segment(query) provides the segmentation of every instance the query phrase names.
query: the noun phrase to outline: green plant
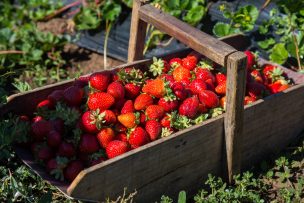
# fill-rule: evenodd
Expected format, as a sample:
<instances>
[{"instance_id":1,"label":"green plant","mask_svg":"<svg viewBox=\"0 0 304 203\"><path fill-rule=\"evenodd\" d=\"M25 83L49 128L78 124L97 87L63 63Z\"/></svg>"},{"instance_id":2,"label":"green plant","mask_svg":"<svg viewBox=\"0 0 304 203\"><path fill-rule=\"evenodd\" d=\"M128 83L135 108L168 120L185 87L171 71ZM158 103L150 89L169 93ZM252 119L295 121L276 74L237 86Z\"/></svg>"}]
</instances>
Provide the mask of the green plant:
<instances>
[{"instance_id":1,"label":"green plant","mask_svg":"<svg viewBox=\"0 0 304 203\"><path fill-rule=\"evenodd\" d=\"M258 10L255 6L251 5L246 5L248 6L241 7L236 11L234 12L230 9L224 4L220 6L220 11L224 12L223 13L223 16L229 20L230 21L229 23L225 23L221 22L216 23L213 29L213 33L218 37L221 37L237 33L249 32L249 31L253 30L254 26L255 23L259 15L259 11Z\"/></svg>"}]
</instances>

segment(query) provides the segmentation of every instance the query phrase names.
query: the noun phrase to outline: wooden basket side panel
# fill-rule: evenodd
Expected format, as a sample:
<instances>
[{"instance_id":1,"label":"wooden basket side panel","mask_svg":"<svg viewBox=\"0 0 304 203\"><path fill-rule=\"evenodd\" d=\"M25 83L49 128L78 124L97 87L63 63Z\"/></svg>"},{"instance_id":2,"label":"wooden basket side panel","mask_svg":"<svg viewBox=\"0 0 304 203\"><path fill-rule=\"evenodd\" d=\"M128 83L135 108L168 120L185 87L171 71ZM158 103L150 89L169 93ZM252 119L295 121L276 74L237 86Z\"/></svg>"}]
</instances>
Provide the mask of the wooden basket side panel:
<instances>
[{"instance_id":1,"label":"wooden basket side panel","mask_svg":"<svg viewBox=\"0 0 304 203\"><path fill-rule=\"evenodd\" d=\"M202 178L206 178L208 173L212 173L216 175L221 175L222 162L223 126L223 116L202 126L189 128L170 137L156 141L147 145L142 148L116 158L120 158L106 165L100 165L94 168L89 169L80 174L68 189L69 195L78 198L84 198L89 197L93 200L103 200L108 197L112 199L122 194L125 187L127 187L129 192L137 190L138 194L136 198L138 202L149 202L159 199L162 194L175 195L181 190L186 189L198 189L194 187L202 184Z\"/></svg>"}]
</instances>

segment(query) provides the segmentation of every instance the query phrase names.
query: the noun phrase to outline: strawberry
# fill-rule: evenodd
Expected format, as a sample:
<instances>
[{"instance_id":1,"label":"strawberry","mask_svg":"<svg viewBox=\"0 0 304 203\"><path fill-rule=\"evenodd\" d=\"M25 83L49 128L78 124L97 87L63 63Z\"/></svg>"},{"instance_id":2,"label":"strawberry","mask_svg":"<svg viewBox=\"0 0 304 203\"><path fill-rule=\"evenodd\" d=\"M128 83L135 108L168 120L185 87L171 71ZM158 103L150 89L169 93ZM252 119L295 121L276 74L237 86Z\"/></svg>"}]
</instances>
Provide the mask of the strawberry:
<instances>
[{"instance_id":1,"label":"strawberry","mask_svg":"<svg viewBox=\"0 0 304 203\"><path fill-rule=\"evenodd\" d=\"M114 112L110 110L106 110L101 113L102 119L102 123L107 126L114 124L118 121L117 120L116 116Z\"/></svg>"},{"instance_id":2,"label":"strawberry","mask_svg":"<svg viewBox=\"0 0 304 203\"><path fill-rule=\"evenodd\" d=\"M192 94L200 94L198 93L202 90L206 90L207 89L207 85L206 84L202 79L197 79L193 80L189 86L190 91L191 89Z\"/></svg>"},{"instance_id":3,"label":"strawberry","mask_svg":"<svg viewBox=\"0 0 304 203\"><path fill-rule=\"evenodd\" d=\"M142 110L146 109L146 107L153 104L153 99L150 95L146 94L141 94L135 99L134 104L135 111L136 110Z\"/></svg>"},{"instance_id":4,"label":"strawberry","mask_svg":"<svg viewBox=\"0 0 304 203\"><path fill-rule=\"evenodd\" d=\"M204 103L199 103L198 108L198 113L207 113L208 111L208 109Z\"/></svg>"},{"instance_id":5,"label":"strawberry","mask_svg":"<svg viewBox=\"0 0 304 203\"><path fill-rule=\"evenodd\" d=\"M198 96L193 96L184 100L180 106L179 107L179 114L182 115L187 116L189 118L194 118L197 113L199 105L199 101L197 97Z\"/></svg>"},{"instance_id":6,"label":"strawberry","mask_svg":"<svg viewBox=\"0 0 304 203\"><path fill-rule=\"evenodd\" d=\"M251 70L256 63L255 59L255 55L251 52L248 50L247 49L244 53L246 54L247 58L247 63L246 67L248 71Z\"/></svg>"},{"instance_id":7,"label":"strawberry","mask_svg":"<svg viewBox=\"0 0 304 203\"><path fill-rule=\"evenodd\" d=\"M64 90L63 95L63 97L66 103L71 106L79 106L81 104L84 93L83 89L75 86L71 86Z\"/></svg>"},{"instance_id":8,"label":"strawberry","mask_svg":"<svg viewBox=\"0 0 304 203\"><path fill-rule=\"evenodd\" d=\"M57 152L59 156L61 156L68 157L68 158L72 157L76 154L75 149L73 145L74 144L69 143L65 141L62 141L64 142L60 142L62 143L60 144Z\"/></svg>"},{"instance_id":9,"label":"strawberry","mask_svg":"<svg viewBox=\"0 0 304 203\"><path fill-rule=\"evenodd\" d=\"M209 79L205 80L205 81L207 88L207 90L214 91L215 91L215 87L213 81L212 83L212 79Z\"/></svg>"},{"instance_id":10,"label":"strawberry","mask_svg":"<svg viewBox=\"0 0 304 203\"><path fill-rule=\"evenodd\" d=\"M47 99L44 100L39 103L38 104L36 108L39 109L41 108L52 109L54 108L54 104L51 100Z\"/></svg>"},{"instance_id":11,"label":"strawberry","mask_svg":"<svg viewBox=\"0 0 304 203\"><path fill-rule=\"evenodd\" d=\"M64 178L69 181L72 182L77 176L84 168L84 166L82 162L78 160L74 160L70 162L67 166L64 171Z\"/></svg>"},{"instance_id":12,"label":"strawberry","mask_svg":"<svg viewBox=\"0 0 304 203\"><path fill-rule=\"evenodd\" d=\"M107 89L108 85L109 84L111 80L111 76L110 72L96 72L91 75L89 79L90 87L91 87L100 91L105 91Z\"/></svg>"},{"instance_id":13,"label":"strawberry","mask_svg":"<svg viewBox=\"0 0 304 203\"><path fill-rule=\"evenodd\" d=\"M110 143L113 139L114 141L115 135L114 131L110 128L104 128L97 134L97 138L99 142L100 146L101 146L105 148L106 148L109 143L109 141Z\"/></svg>"},{"instance_id":14,"label":"strawberry","mask_svg":"<svg viewBox=\"0 0 304 203\"><path fill-rule=\"evenodd\" d=\"M190 57L195 57L197 62L198 61L202 58L202 55L196 51L192 51L186 56L188 57L192 56Z\"/></svg>"},{"instance_id":15,"label":"strawberry","mask_svg":"<svg viewBox=\"0 0 304 203\"><path fill-rule=\"evenodd\" d=\"M172 87L172 89L177 98L182 101L187 97L187 91L186 93L185 86L180 82L175 82Z\"/></svg>"},{"instance_id":16,"label":"strawberry","mask_svg":"<svg viewBox=\"0 0 304 203\"><path fill-rule=\"evenodd\" d=\"M116 81L117 82L114 82L110 83L108 87L107 88L107 93L108 93L113 96L116 102L124 98L125 96L125 90L122 84L121 83Z\"/></svg>"},{"instance_id":17,"label":"strawberry","mask_svg":"<svg viewBox=\"0 0 304 203\"><path fill-rule=\"evenodd\" d=\"M47 136L47 140L48 146L55 148L56 148L60 145L62 138L61 134L58 132L54 130L53 130L49 132Z\"/></svg>"},{"instance_id":18,"label":"strawberry","mask_svg":"<svg viewBox=\"0 0 304 203\"><path fill-rule=\"evenodd\" d=\"M141 87L137 85L132 83L129 83L124 86L125 88L125 95L127 99L134 99L140 94L141 88Z\"/></svg>"},{"instance_id":19,"label":"strawberry","mask_svg":"<svg viewBox=\"0 0 304 203\"><path fill-rule=\"evenodd\" d=\"M281 84L277 83L271 83L273 84L269 84L268 87L268 88L272 94L274 94L278 93L281 86Z\"/></svg>"},{"instance_id":20,"label":"strawberry","mask_svg":"<svg viewBox=\"0 0 304 203\"><path fill-rule=\"evenodd\" d=\"M115 124L114 129L116 132L121 132L125 133L127 130L127 128L125 126L118 122L118 123Z\"/></svg>"},{"instance_id":21,"label":"strawberry","mask_svg":"<svg viewBox=\"0 0 304 203\"><path fill-rule=\"evenodd\" d=\"M167 115L163 117L161 121L161 125L164 127L169 128L171 127L171 116L172 115L168 114Z\"/></svg>"},{"instance_id":22,"label":"strawberry","mask_svg":"<svg viewBox=\"0 0 304 203\"><path fill-rule=\"evenodd\" d=\"M215 76L216 85L217 84L219 84L227 80L226 75L222 73L217 73Z\"/></svg>"},{"instance_id":23,"label":"strawberry","mask_svg":"<svg viewBox=\"0 0 304 203\"><path fill-rule=\"evenodd\" d=\"M198 67L198 68L195 69L195 74L197 79L201 79L206 82L209 78L213 84L215 81L215 76L207 69Z\"/></svg>"},{"instance_id":24,"label":"strawberry","mask_svg":"<svg viewBox=\"0 0 304 203\"><path fill-rule=\"evenodd\" d=\"M107 93L101 92L98 92L90 94L88 100L87 104L90 110L93 110L100 109L100 111L108 109L114 104L115 100L113 96Z\"/></svg>"},{"instance_id":25,"label":"strawberry","mask_svg":"<svg viewBox=\"0 0 304 203\"><path fill-rule=\"evenodd\" d=\"M50 94L48 96L48 100L49 100L53 103L55 104L56 103L62 100L63 98L63 90L55 90Z\"/></svg>"},{"instance_id":26,"label":"strawberry","mask_svg":"<svg viewBox=\"0 0 304 203\"><path fill-rule=\"evenodd\" d=\"M145 112L148 119L151 120L156 120L161 119L164 115L165 112L163 107L158 105L151 105L147 107Z\"/></svg>"},{"instance_id":27,"label":"strawberry","mask_svg":"<svg viewBox=\"0 0 304 203\"><path fill-rule=\"evenodd\" d=\"M64 127L64 121L62 119L58 118L57 118L53 120L51 120L49 121L51 125L53 130L57 131L58 133L63 134L65 130Z\"/></svg>"},{"instance_id":28,"label":"strawberry","mask_svg":"<svg viewBox=\"0 0 304 203\"><path fill-rule=\"evenodd\" d=\"M264 82L263 78L261 74L258 70L255 69L250 72L251 79L252 79L256 82L263 84L264 84Z\"/></svg>"},{"instance_id":29,"label":"strawberry","mask_svg":"<svg viewBox=\"0 0 304 203\"><path fill-rule=\"evenodd\" d=\"M55 179L58 179L62 181L64 180L63 171L65 167L66 167L68 163L68 159L64 157L56 157L51 159L47 162L46 167L47 171L52 175L55 175Z\"/></svg>"},{"instance_id":30,"label":"strawberry","mask_svg":"<svg viewBox=\"0 0 304 203\"><path fill-rule=\"evenodd\" d=\"M77 80L76 78L73 85L79 87L79 88L83 88L88 85L90 76L80 76Z\"/></svg>"},{"instance_id":31,"label":"strawberry","mask_svg":"<svg viewBox=\"0 0 304 203\"><path fill-rule=\"evenodd\" d=\"M103 162L106 160L106 156L103 150L101 150L99 151L94 153L90 155L88 159L89 159L89 166L93 166Z\"/></svg>"},{"instance_id":32,"label":"strawberry","mask_svg":"<svg viewBox=\"0 0 304 203\"><path fill-rule=\"evenodd\" d=\"M175 68L182 65L183 62L182 59L178 58L173 58L169 61L169 65L174 68Z\"/></svg>"},{"instance_id":33,"label":"strawberry","mask_svg":"<svg viewBox=\"0 0 304 203\"><path fill-rule=\"evenodd\" d=\"M150 65L149 70L153 75L153 76L157 76L163 74L163 73L167 73L170 69L169 65L166 61L162 59L158 59L155 57L153 57L153 63Z\"/></svg>"},{"instance_id":34,"label":"strawberry","mask_svg":"<svg viewBox=\"0 0 304 203\"><path fill-rule=\"evenodd\" d=\"M113 108L117 110L119 113L123 107L123 106L127 100L124 98L121 99L117 101L115 101Z\"/></svg>"},{"instance_id":35,"label":"strawberry","mask_svg":"<svg viewBox=\"0 0 304 203\"><path fill-rule=\"evenodd\" d=\"M251 82L253 83L247 83L246 92L247 90L248 95L256 99L262 96L262 95L265 90L265 86L263 84L255 82Z\"/></svg>"},{"instance_id":36,"label":"strawberry","mask_svg":"<svg viewBox=\"0 0 304 203\"><path fill-rule=\"evenodd\" d=\"M225 95L226 93L226 81L224 81L220 83L215 87L215 92L220 95Z\"/></svg>"},{"instance_id":37,"label":"strawberry","mask_svg":"<svg viewBox=\"0 0 304 203\"><path fill-rule=\"evenodd\" d=\"M132 113L136 110L134 108L133 101L131 100L127 100L124 104L121 110L121 114Z\"/></svg>"},{"instance_id":38,"label":"strawberry","mask_svg":"<svg viewBox=\"0 0 304 203\"><path fill-rule=\"evenodd\" d=\"M147 121L145 125L145 129L149 136L150 136L150 140L153 141L159 138L161 134L162 128L161 124L157 121L153 120L148 120L150 121Z\"/></svg>"},{"instance_id":39,"label":"strawberry","mask_svg":"<svg viewBox=\"0 0 304 203\"><path fill-rule=\"evenodd\" d=\"M79 148L80 152L90 154L98 151L99 149L98 141L97 140L95 136L90 134L83 134L81 137L79 145Z\"/></svg>"},{"instance_id":40,"label":"strawberry","mask_svg":"<svg viewBox=\"0 0 304 203\"><path fill-rule=\"evenodd\" d=\"M164 111L169 112L170 112L177 109L178 108L178 104L179 104L177 100L176 99L172 100L171 100L164 98L160 98L158 102L158 105L162 107L163 107Z\"/></svg>"},{"instance_id":41,"label":"strawberry","mask_svg":"<svg viewBox=\"0 0 304 203\"><path fill-rule=\"evenodd\" d=\"M286 90L288 87L289 89L289 85L287 81L283 79L280 79L269 85L268 86L268 87L273 94Z\"/></svg>"},{"instance_id":42,"label":"strawberry","mask_svg":"<svg viewBox=\"0 0 304 203\"><path fill-rule=\"evenodd\" d=\"M82 124L81 126L84 131L88 133L92 133L93 134L98 132L98 129L96 125L97 121L98 115L97 111L87 111L82 115L81 124Z\"/></svg>"},{"instance_id":43,"label":"strawberry","mask_svg":"<svg viewBox=\"0 0 304 203\"><path fill-rule=\"evenodd\" d=\"M246 105L254 102L257 100L254 98L249 96L245 96L244 101L244 105Z\"/></svg>"},{"instance_id":44,"label":"strawberry","mask_svg":"<svg viewBox=\"0 0 304 203\"><path fill-rule=\"evenodd\" d=\"M214 108L218 106L219 104L219 100L216 94L213 92L209 90L202 90L199 95L199 98L200 102L205 104L207 108Z\"/></svg>"},{"instance_id":45,"label":"strawberry","mask_svg":"<svg viewBox=\"0 0 304 203\"><path fill-rule=\"evenodd\" d=\"M174 80L173 76L168 74L163 74L159 76L159 78L166 82L168 82L170 89L172 87L175 81Z\"/></svg>"},{"instance_id":46,"label":"strawberry","mask_svg":"<svg viewBox=\"0 0 304 203\"><path fill-rule=\"evenodd\" d=\"M162 79L156 78L156 79L149 81L151 82L146 83L142 89L143 92L148 94L157 98L161 98L165 96L166 92L165 83Z\"/></svg>"},{"instance_id":47,"label":"strawberry","mask_svg":"<svg viewBox=\"0 0 304 203\"><path fill-rule=\"evenodd\" d=\"M130 133L128 141L132 148L137 148L143 145L144 145L149 142L149 136L145 130L141 127L137 127Z\"/></svg>"},{"instance_id":48,"label":"strawberry","mask_svg":"<svg viewBox=\"0 0 304 203\"><path fill-rule=\"evenodd\" d=\"M226 96L223 96L220 100L220 106L224 109L226 109Z\"/></svg>"},{"instance_id":49,"label":"strawberry","mask_svg":"<svg viewBox=\"0 0 304 203\"><path fill-rule=\"evenodd\" d=\"M182 59L182 66L187 69L191 71L192 70L196 67L197 63L197 58L194 56L187 56L187 57Z\"/></svg>"},{"instance_id":50,"label":"strawberry","mask_svg":"<svg viewBox=\"0 0 304 203\"><path fill-rule=\"evenodd\" d=\"M107 146L106 149L106 153L109 159L110 159L125 153L129 150L129 147L127 143L122 141L116 140L111 141Z\"/></svg>"},{"instance_id":51,"label":"strawberry","mask_svg":"<svg viewBox=\"0 0 304 203\"><path fill-rule=\"evenodd\" d=\"M183 67L183 66L179 66L175 68L172 73L173 77L175 81L182 81L182 80L191 78L191 73L189 69Z\"/></svg>"},{"instance_id":52,"label":"strawberry","mask_svg":"<svg viewBox=\"0 0 304 203\"><path fill-rule=\"evenodd\" d=\"M279 67L274 66L270 64L266 64L263 69L263 71L262 71L267 80L268 83L273 83L278 80L284 79L284 75L286 75L283 70Z\"/></svg>"},{"instance_id":53,"label":"strawberry","mask_svg":"<svg viewBox=\"0 0 304 203\"><path fill-rule=\"evenodd\" d=\"M123 68L125 69L121 69L117 74L119 78L120 81L124 83L122 84L132 83L137 85L141 85L146 79L142 71L138 69L132 68Z\"/></svg>"},{"instance_id":54,"label":"strawberry","mask_svg":"<svg viewBox=\"0 0 304 203\"><path fill-rule=\"evenodd\" d=\"M283 84L283 86L282 84L278 90L278 92L281 92L289 88L291 86L288 84Z\"/></svg>"},{"instance_id":55,"label":"strawberry","mask_svg":"<svg viewBox=\"0 0 304 203\"><path fill-rule=\"evenodd\" d=\"M47 135L52 128L50 122L43 119L41 120L40 120L36 122L35 122L31 125L31 129L33 134L34 139L37 140L43 140Z\"/></svg>"},{"instance_id":56,"label":"strawberry","mask_svg":"<svg viewBox=\"0 0 304 203\"><path fill-rule=\"evenodd\" d=\"M137 113L130 113L122 114L118 116L118 121L126 127L128 128L132 128L136 126L139 122L139 119L140 115L137 111Z\"/></svg>"},{"instance_id":57,"label":"strawberry","mask_svg":"<svg viewBox=\"0 0 304 203\"><path fill-rule=\"evenodd\" d=\"M50 147L46 146L42 146L38 151L37 157L39 160L46 161L50 160L52 157L53 159L54 153Z\"/></svg>"},{"instance_id":58,"label":"strawberry","mask_svg":"<svg viewBox=\"0 0 304 203\"><path fill-rule=\"evenodd\" d=\"M147 119L145 114L142 112L140 112L140 115L139 120L140 124L144 125L145 124Z\"/></svg>"},{"instance_id":59,"label":"strawberry","mask_svg":"<svg viewBox=\"0 0 304 203\"><path fill-rule=\"evenodd\" d=\"M128 138L126 134L124 133L120 133L116 135L115 140L119 140L127 143L128 142Z\"/></svg>"}]
</instances>

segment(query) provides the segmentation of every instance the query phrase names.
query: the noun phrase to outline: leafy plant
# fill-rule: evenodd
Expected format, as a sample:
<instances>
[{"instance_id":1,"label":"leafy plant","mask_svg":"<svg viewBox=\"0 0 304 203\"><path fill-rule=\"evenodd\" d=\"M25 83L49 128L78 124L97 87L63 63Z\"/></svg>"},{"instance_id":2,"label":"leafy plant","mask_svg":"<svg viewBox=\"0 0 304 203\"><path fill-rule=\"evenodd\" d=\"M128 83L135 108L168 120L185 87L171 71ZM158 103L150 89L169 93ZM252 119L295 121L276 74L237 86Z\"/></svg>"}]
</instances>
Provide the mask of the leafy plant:
<instances>
[{"instance_id":1,"label":"leafy plant","mask_svg":"<svg viewBox=\"0 0 304 203\"><path fill-rule=\"evenodd\" d=\"M246 5L248 6L241 7L236 11L234 12L225 5L224 4L220 6L220 11L222 11L224 17L228 19L230 21L229 23L225 23L221 22L216 23L213 29L213 33L218 37L221 37L237 33L249 32L249 31L253 30L254 26L255 23L259 15L259 11L258 10L255 6L251 5Z\"/></svg>"}]
</instances>

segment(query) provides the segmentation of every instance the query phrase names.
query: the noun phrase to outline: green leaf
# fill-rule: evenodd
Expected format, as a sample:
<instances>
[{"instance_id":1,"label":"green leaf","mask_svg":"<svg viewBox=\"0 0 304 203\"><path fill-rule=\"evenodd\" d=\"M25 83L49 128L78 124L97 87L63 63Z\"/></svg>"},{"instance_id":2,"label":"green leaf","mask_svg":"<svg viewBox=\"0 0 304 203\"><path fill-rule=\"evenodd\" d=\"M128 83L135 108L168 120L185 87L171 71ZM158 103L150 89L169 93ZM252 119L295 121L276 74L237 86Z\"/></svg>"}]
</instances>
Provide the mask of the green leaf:
<instances>
[{"instance_id":1,"label":"green leaf","mask_svg":"<svg viewBox=\"0 0 304 203\"><path fill-rule=\"evenodd\" d=\"M284 45L285 44L280 43L278 44L276 44L273 48L271 52L270 57L271 61L275 62L279 64L283 64L287 59L288 57L288 53Z\"/></svg>"},{"instance_id":2,"label":"green leaf","mask_svg":"<svg viewBox=\"0 0 304 203\"><path fill-rule=\"evenodd\" d=\"M52 201L52 193L50 190L49 192L45 194L39 199L38 203L51 203Z\"/></svg>"},{"instance_id":3,"label":"green leaf","mask_svg":"<svg viewBox=\"0 0 304 203\"><path fill-rule=\"evenodd\" d=\"M117 4L111 1L106 1L106 3L103 8L101 12L102 12L104 20L115 21L115 20L119 15L121 11L121 5L119 4Z\"/></svg>"},{"instance_id":4,"label":"green leaf","mask_svg":"<svg viewBox=\"0 0 304 203\"><path fill-rule=\"evenodd\" d=\"M185 15L187 16L184 16L183 20L192 25L195 25L201 21L201 20L204 16L206 12L205 11L205 7L201 6L198 6L193 8Z\"/></svg>"},{"instance_id":5,"label":"green leaf","mask_svg":"<svg viewBox=\"0 0 304 203\"><path fill-rule=\"evenodd\" d=\"M179 192L178 203L186 203L186 192L185 191L181 191Z\"/></svg>"},{"instance_id":6,"label":"green leaf","mask_svg":"<svg viewBox=\"0 0 304 203\"><path fill-rule=\"evenodd\" d=\"M269 38L263 41L258 42L258 45L263 49L268 49L270 46L275 44L275 42L274 38Z\"/></svg>"},{"instance_id":7,"label":"green leaf","mask_svg":"<svg viewBox=\"0 0 304 203\"><path fill-rule=\"evenodd\" d=\"M226 36L231 34L236 33L236 30L233 28L228 24L220 22L218 22L213 28L213 32L217 37L221 37Z\"/></svg>"}]
</instances>

